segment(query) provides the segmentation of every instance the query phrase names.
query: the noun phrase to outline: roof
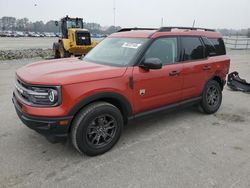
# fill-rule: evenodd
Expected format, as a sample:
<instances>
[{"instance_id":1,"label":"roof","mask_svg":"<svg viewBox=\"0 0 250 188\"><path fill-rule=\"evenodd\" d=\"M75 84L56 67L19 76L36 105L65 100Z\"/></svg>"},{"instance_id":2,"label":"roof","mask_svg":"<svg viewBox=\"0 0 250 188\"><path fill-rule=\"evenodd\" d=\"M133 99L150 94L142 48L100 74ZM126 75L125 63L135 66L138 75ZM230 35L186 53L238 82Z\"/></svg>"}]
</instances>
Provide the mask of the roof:
<instances>
[{"instance_id":1,"label":"roof","mask_svg":"<svg viewBox=\"0 0 250 188\"><path fill-rule=\"evenodd\" d=\"M201 28L187 27L163 27L158 29L152 28L126 28L122 29L116 33L115 33L109 36L112 37L118 37L139 38L157 38L163 36L205 36L209 38L221 38L222 36L220 33L212 29Z\"/></svg>"},{"instance_id":2,"label":"roof","mask_svg":"<svg viewBox=\"0 0 250 188\"><path fill-rule=\"evenodd\" d=\"M130 38L148 38L158 30L130 30L132 31L119 32L111 34L109 37L120 37L118 38L122 37L127 38L125 37Z\"/></svg>"}]
</instances>

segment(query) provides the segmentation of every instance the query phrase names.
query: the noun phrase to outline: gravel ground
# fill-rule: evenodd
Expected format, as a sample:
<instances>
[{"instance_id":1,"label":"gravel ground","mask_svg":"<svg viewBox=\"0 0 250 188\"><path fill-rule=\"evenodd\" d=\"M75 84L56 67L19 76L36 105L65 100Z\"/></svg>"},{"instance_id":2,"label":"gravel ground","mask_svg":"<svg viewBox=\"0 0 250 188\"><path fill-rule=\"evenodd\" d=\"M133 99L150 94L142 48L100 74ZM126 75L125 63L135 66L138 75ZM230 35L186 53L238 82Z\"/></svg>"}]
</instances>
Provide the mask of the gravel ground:
<instances>
[{"instance_id":1,"label":"gravel ground","mask_svg":"<svg viewBox=\"0 0 250 188\"><path fill-rule=\"evenodd\" d=\"M52 48L53 42L55 42L59 39L57 38L51 37L53 38L45 37L40 38L24 37L17 38L5 37L0 37L0 50L14 50L33 49L45 49Z\"/></svg>"},{"instance_id":2,"label":"gravel ground","mask_svg":"<svg viewBox=\"0 0 250 188\"><path fill-rule=\"evenodd\" d=\"M50 38L46 37L42 38L34 38L26 37L16 38L4 37L0 37L0 61L6 60L17 59L29 58L40 57L51 57L52 55L52 49L53 43L57 41L59 39L57 38Z\"/></svg>"},{"instance_id":3,"label":"gravel ground","mask_svg":"<svg viewBox=\"0 0 250 188\"><path fill-rule=\"evenodd\" d=\"M23 50L0 50L0 61L16 59L33 58L37 57L46 58L53 58L52 49L25 49Z\"/></svg>"},{"instance_id":4,"label":"gravel ground","mask_svg":"<svg viewBox=\"0 0 250 188\"><path fill-rule=\"evenodd\" d=\"M0 61L7 60L17 59L30 58L40 57L45 58L50 58L53 56L52 53L52 47L54 42L58 41L58 38L50 38L46 37L40 38L32 38L24 37L18 38L0 37ZM92 40L99 41L103 40L102 39L102 38L92 38Z\"/></svg>"},{"instance_id":5,"label":"gravel ground","mask_svg":"<svg viewBox=\"0 0 250 188\"><path fill-rule=\"evenodd\" d=\"M223 93L223 102L219 111L213 115L205 115L198 112L195 107L157 115L129 124L125 129L120 141L111 151L101 156L91 158L77 153L70 144L50 144L46 139L23 125L18 118L14 110L11 100L15 70L27 63L35 60L25 60L5 61L0 63L0 117L1 121L0 138L0 187L102 187L137 187L204 188L208 187L229 188L250 188L250 107L249 103L250 95L244 93L231 91L226 87ZM250 81L250 51L230 51L229 54L232 60L231 71L235 70L240 72L241 77Z\"/></svg>"}]
</instances>

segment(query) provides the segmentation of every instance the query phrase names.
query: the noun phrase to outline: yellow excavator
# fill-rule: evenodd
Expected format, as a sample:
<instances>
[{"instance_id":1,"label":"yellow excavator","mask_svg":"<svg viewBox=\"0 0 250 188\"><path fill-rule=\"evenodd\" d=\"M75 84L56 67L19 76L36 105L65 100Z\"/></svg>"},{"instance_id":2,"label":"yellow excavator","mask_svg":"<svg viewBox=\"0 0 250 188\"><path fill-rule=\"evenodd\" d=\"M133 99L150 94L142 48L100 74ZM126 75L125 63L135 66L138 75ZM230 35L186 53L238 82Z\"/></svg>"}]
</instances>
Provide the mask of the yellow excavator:
<instances>
[{"instance_id":1,"label":"yellow excavator","mask_svg":"<svg viewBox=\"0 0 250 188\"><path fill-rule=\"evenodd\" d=\"M61 29L62 37L60 37L58 41L53 44L53 54L54 58L66 58L72 56L70 55L79 56L87 54L92 48L93 48L97 45L97 41L92 41L91 38L90 32L86 29L83 28L83 19L81 18L71 18L67 16L61 19ZM56 23L57 27L59 25L57 21Z\"/></svg>"}]
</instances>

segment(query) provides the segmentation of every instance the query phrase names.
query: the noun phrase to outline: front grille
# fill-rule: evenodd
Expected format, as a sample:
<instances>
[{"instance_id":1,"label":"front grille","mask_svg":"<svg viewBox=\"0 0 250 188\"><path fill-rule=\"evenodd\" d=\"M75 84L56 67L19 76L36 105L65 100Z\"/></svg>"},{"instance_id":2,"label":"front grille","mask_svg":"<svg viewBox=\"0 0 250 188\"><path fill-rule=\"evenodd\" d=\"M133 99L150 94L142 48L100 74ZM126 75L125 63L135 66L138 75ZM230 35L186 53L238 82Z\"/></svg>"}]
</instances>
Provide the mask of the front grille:
<instances>
[{"instance_id":1,"label":"front grille","mask_svg":"<svg viewBox=\"0 0 250 188\"><path fill-rule=\"evenodd\" d=\"M77 31L76 34L76 44L79 45L91 45L91 40L90 33L88 32L81 31Z\"/></svg>"},{"instance_id":2,"label":"front grille","mask_svg":"<svg viewBox=\"0 0 250 188\"><path fill-rule=\"evenodd\" d=\"M60 104L61 100L61 87L59 86L52 86L36 85L32 85L28 84L17 78L16 80L15 87L15 95L19 98L22 103L33 106L56 106Z\"/></svg>"},{"instance_id":3,"label":"front grille","mask_svg":"<svg viewBox=\"0 0 250 188\"><path fill-rule=\"evenodd\" d=\"M18 79L16 81L16 90L19 95L23 100L27 102L31 102L31 101L27 92L29 90L31 90L30 86L29 86L23 82Z\"/></svg>"}]
</instances>

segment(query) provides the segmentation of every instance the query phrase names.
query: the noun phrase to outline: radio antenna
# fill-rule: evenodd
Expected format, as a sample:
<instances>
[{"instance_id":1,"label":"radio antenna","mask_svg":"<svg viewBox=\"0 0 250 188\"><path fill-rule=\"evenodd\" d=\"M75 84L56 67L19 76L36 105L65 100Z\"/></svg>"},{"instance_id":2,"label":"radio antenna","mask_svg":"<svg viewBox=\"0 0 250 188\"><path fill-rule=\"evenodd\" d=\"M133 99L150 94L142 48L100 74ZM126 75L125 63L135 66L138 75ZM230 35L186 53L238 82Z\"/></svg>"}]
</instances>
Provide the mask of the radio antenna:
<instances>
[{"instance_id":1,"label":"radio antenna","mask_svg":"<svg viewBox=\"0 0 250 188\"><path fill-rule=\"evenodd\" d=\"M192 26L194 29L195 23L196 21L194 19Z\"/></svg>"}]
</instances>

